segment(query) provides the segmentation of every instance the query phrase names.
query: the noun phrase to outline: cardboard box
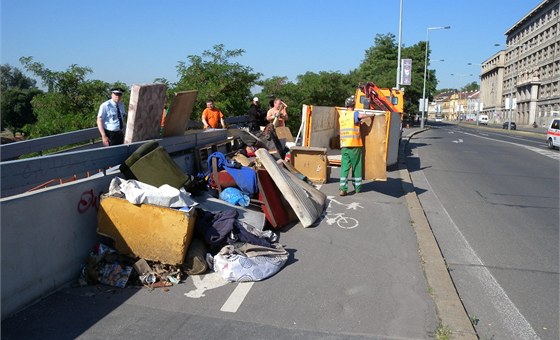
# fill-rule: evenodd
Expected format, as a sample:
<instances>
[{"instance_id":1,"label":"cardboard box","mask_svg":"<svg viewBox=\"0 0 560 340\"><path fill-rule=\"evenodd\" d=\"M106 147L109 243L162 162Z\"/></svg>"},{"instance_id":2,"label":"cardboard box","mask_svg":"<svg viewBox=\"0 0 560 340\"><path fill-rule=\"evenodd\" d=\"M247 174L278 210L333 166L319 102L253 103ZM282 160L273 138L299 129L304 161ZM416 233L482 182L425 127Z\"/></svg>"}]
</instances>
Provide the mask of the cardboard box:
<instances>
[{"instance_id":1,"label":"cardboard box","mask_svg":"<svg viewBox=\"0 0 560 340\"><path fill-rule=\"evenodd\" d=\"M148 204L135 205L124 199L113 197L108 197L101 200L98 216L98 233L114 240L115 249L122 254L136 256L147 260L158 261L167 264L182 264L193 236L196 218L194 208L187 212L169 208Z\"/></svg>"},{"instance_id":2,"label":"cardboard box","mask_svg":"<svg viewBox=\"0 0 560 340\"><path fill-rule=\"evenodd\" d=\"M291 162L294 168L303 174L310 180L315 183L326 183L328 179L327 164L327 148L311 147L293 147L290 149L291 157Z\"/></svg>"}]
</instances>

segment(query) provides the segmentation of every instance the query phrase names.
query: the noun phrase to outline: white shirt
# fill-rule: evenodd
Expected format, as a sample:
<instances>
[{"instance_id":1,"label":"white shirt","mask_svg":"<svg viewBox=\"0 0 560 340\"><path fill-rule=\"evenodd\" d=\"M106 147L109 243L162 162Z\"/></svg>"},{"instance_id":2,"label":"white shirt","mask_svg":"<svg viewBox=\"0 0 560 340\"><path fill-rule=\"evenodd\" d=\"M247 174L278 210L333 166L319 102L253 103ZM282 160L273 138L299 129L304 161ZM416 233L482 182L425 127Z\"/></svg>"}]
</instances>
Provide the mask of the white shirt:
<instances>
[{"instance_id":1,"label":"white shirt","mask_svg":"<svg viewBox=\"0 0 560 340\"><path fill-rule=\"evenodd\" d=\"M125 118L127 114L125 110L124 104L121 102L117 103L110 99L101 104L97 116L99 118L101 118L103 125L104 129L111 131L120 131L119 124L117 109L118 104L122 116L123 122L123 130L126 125Z\"/></svg>"}]
</instances>

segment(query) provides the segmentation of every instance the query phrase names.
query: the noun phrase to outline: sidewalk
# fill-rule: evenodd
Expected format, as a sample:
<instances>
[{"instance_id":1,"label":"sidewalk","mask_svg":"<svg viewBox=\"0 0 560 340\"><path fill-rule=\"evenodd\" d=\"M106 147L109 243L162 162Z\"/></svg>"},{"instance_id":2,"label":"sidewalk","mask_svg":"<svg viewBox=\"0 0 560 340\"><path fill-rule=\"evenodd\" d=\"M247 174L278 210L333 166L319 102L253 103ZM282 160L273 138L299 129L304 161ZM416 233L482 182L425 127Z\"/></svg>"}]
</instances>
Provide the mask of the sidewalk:
<instances>
[{"instance_id":1,"label":"sidewalk","mask_svg":"<svg viewBox=\"0 0 560 340\"><path fill-rule=\"evenodd\" d=\"M411 185L410 178L403 177L403 171L402 166L400 170L390 171L386 182L364 182L362 194L354 194L351 184L348 196L338 197L339 168L332 168L330 182L320 187L331 199L325 216L316 226L305 229L298 224L281 231L280 241L291 254L288 264L276 275L262 282L238 284L219 282L213 274L188 278L184 283L172 287L169 291L132 288L118 289L101 285L78 288L64 288L14 316L2 322L2 338L124 338L151 339L157 337L176 339L209 339L318 338L341 339L388 338L424 339L433 338L438 326L435 304L430 295L419 254L418 242L407 192L404 188ZM234 312L221 311L234 298L239 306ZM403 130L403 138L408 138L421 129L413 128ZM239 290L247 293L240 298Z\"/></svg>"}]
</instances>

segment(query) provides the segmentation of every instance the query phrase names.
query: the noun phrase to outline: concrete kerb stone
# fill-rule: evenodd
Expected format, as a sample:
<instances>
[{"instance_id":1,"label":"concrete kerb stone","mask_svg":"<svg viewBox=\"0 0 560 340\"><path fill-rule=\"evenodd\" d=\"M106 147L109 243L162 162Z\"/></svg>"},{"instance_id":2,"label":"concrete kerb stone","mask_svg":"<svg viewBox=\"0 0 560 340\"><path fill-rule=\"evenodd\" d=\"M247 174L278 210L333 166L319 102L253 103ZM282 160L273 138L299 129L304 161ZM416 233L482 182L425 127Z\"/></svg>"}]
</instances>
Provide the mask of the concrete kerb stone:
<instances>
[{"instance_id":1,"label":"concrete kerb stone","mask_svg":"<svg viewBox=\"0 0 560 340\"><path fill-rule=\"evenodd\" d=\"M436 307L437 314L442 326L446 327L451 331L453 339L479 339L450 276L446 263L420 202L415 192L413 183L407 167L406 155L405 151L409 141L414 135L429 130L427 128L411 132L408 136L403 136L399 150L399 172L411 220L417 239L422 266L427 284Z\"/></svg>"}]
</instances>

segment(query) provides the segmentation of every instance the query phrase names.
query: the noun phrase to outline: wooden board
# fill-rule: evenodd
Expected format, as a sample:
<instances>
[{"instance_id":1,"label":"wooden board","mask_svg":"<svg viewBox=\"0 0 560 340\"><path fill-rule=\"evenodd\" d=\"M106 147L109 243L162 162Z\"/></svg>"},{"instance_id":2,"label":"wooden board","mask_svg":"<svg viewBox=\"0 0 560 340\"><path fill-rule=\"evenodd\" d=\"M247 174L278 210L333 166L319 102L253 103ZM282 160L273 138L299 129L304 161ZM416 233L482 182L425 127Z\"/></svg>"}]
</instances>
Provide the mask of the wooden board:
<instances>
[{"instance_id":1,"label":"wooden board","mask_svg":"<svg viewBox=\"0 0 560 340\"><path fill-rule=\"evenodd\" d=\"M194 90L190 91L176 92L172 100L170 108L165 120L163 136L165 137L183 135L187 129L197 95L199 91Z\"/></svg>"},{"instance_id":2,"label":"wooden board","mask_svg":"<svg viewBox=\"0 0 560 340\"><path fill-rule=\"evenodd\" d=\"M327 148L309 147L299 147L295 146L290 149L291 157L291 162L294 168L305 176L314 183L326 183L328 179L327 172Z\"/></svg>"},{"instance_id":3,"label":"wooden board","mask_svg":"<svg viewBox=\"0 0 560 340\"><path fill-rule=\"evenodd\" d=\"M140 141L159 138L161 126L161 121L166 92L166 85L160 84L136 85L132 85L127 118L124 144Z\"/></svg>"},{"instance_id":4,"label":"wooden board","mask_svg":"<svg viewBox=\"0 0 560 340\"><path fill-rule=\"evenodd\" d=\"M387 180L386 167L387 135L387 121L386 116L382 115L364 119L363 123L360 126L360 131L363 137L364 151L364 171L363 180Z\"/></svg>"},{"instance_id":5,"label":"wooden board","mask_svg":"<svg viewBox=\"0 0 560 340\"><path fill-rule=\"evenodd\" d=\"M101 200L98 216L98 233L109 237L114 240L116 250L121 254L135 256L154 261L159 261L166 264L182 264L186 253L194 234L195 220L194 210L187 212L149 204L135 205L122 198L108 197Z\"/></svg>"},{"instance_id":6,"label":"wooden board","mask_svg":"<svg viewBox=\"0 0 560 340\"><path fill-rule=\"evenodd\" d=\"M339 130L338 125L338 115L336 109L332 107L313 106L310 119L309 120L310 127L309 132L309 143L303 146L320 147L330 149L330 142L331 138L337 135Z\"/></svg>"},{"instance_id":7,"label":"wooden board","mask_svg":"<svg viewBox=\"0 0 560 340\"><path fill-rule=\"evenodd\" d=\"M286 143L287 142L294 142L294 138L290 131L288 127L284 126L284 127L275 127L276 133L279 139L284 139Z\"/></svg>"}]
</instances>

